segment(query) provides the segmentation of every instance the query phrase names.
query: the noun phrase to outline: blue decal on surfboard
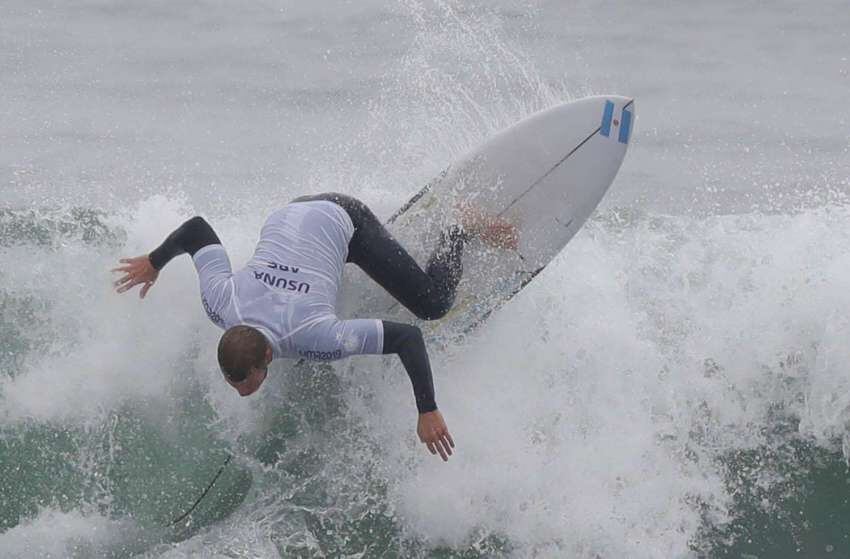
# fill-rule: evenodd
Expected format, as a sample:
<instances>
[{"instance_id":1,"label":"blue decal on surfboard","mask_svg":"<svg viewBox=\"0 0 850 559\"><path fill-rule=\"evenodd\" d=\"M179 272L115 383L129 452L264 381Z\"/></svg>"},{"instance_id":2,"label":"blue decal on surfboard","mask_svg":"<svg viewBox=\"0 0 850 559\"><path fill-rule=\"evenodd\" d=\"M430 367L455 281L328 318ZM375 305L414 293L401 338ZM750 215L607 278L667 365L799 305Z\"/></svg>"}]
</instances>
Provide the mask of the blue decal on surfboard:
<instances>
[{"instance_id":1,"label":"blue decal on surfboard","mask_svg":"<svg viewBox=\"0 0 850 559\"><path fill-rule=\"evenodd\" d=\"M618 139L620 143L627 144L629 137L632 118L632 114L628 107L625 107L622 112L622 120Z\"/></svg>"},{"instance_id":2,"label":"blue decal on surfboard","mask_svg":"<svg viewBox=\"0 0 850 559\"><path fill-rule=\"evenodd\" d=\"M602 135L608 137L610 134L612 119L613 119L614 103L610 101L606 101L600 130Z\"/></svg>"}]
</instances>

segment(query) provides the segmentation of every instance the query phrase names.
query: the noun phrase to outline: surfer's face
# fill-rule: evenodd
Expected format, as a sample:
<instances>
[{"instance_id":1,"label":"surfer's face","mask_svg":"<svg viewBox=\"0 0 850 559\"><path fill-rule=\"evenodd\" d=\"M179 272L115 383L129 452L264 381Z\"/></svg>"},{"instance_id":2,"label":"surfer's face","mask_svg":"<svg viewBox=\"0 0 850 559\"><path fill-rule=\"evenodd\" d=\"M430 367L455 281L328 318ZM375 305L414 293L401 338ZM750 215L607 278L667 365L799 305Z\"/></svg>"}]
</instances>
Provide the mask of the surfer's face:
<instances>
[{"instance_id":1,"label":"surfer's face","mask_svg":"<svg viewBox=\"0 0 850 559\"><path fill-rule=\"evenodd\" d=\"M268 371L268 365L261 368L254 368L246 378L238 382L234 382L225 376L225 380L243 397L248 396L257 391L267 377Z\"/></svg>"},{"instance_id":2,"label":"surfer's face","mask_svg":"<svg viewBox=\"0 0 850 559\"><path fill-rule=\"evenodd\" d=\"M273 353L271 347L267 346L265 352L265 359L262 365L252 368L250 372L244 379L237 381L231 380L225 372L224 377L226 382L232 386L243 397L248 396L256 392L265 380L268 373L268 367L273 359Z\"/></svg>"}]
</instances>

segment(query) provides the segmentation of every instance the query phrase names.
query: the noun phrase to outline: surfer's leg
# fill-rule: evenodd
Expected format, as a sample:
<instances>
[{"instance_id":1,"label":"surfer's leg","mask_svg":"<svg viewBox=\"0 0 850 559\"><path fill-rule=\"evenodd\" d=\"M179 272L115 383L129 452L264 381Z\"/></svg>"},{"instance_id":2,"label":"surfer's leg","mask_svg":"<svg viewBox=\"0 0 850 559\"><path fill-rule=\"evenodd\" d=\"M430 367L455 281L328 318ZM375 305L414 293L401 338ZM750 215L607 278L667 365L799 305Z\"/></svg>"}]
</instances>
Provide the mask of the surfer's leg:
<instances>
[{"instance_id":1,"label":"surfer's leg","mask_svg":"<svg viewBox=\"0 0 850 559\"><path fill-rule=\"evenodd\" d=\"M462 274L462 257L464 238L462 231L456 227L441 233L438 244L424 271L409 254L391 235L368 207L353 197L335 193L326 193L313 196L300 197L294 201L324 200L331 201L341 206L351 217L355 230L349 245L348 261L357 265L404 306L420 318L428 320L439 318L446 314L453 304L457 286Z\"/></svg>"}]
</instances>

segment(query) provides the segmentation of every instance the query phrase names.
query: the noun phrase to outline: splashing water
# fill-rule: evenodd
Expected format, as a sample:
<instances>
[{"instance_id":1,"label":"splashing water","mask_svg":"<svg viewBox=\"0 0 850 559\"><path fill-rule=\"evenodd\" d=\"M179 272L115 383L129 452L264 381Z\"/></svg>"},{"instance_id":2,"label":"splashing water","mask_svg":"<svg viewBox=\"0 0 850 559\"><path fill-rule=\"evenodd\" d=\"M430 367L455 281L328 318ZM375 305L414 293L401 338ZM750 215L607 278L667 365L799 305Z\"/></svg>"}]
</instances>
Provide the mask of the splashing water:
<instances>
[{"instance_id":1,"label":"splashing water","mask_svg":"<svg viewBox=\"0 0 850 559\"><path fill-rule=\"evenodd\" d=\"M0 121L4 132L21 132L11 146L15 171L0 212L0 544L8 556L283 557L601 557L792 556L800 550L846 552L840 529L850 512L837 496L845 490L848 405L848 221L846 144L825 141L814 161L804 155L818 139L802 133L803 115L780 131L738 117L745 130L739 142L722 123L702 122L631 70L634 51L666 61L679 30L633 45L628 27L649 21L612 18L605 3L553 6L503 2L496 8L441 1L335 7L258 6L236 14L226 6L181 7L161 4L79 8L69 34L51 33L62 12L33 12L14 2L7 15L57 49L31 50L19 34L8 33L17 79L2 99L23 113L50 115L44 131L28 116ZM219 334L200 312L194 271L186 258L174 260L145 301L111 293L108 271L119 257L147 252L186 217L204 211L238 265L249 258L266 211L298 194L327 190L352 191L385 217L445 165L495 131L543 107L593 92L634 85L643 105L635 144L606 205L535 282L468 338L432 354L438 400L459 446L455 458L439 464L417 443L409 382L395 358L362 358L309 369L278 361L259 395L241 400L219 378L213 350ZM163 38L168 52L137 53L118 35L135 36L137 28ZM703 22L716 32L739 23L720 8L704 7ZM229 455L234 458L188 520L170 528L204 490ZM580 77L603 65L605 40L624 62L592 79ZM710 72L712 40L693 35L703 72ZM744 109L718 95L707 104L736 114ZM686 96L693 74L666 74ZM147 121L120 96L134 98L156 118ZM824 44L837 39L831 23L819 20ZM67 70L43 87L56 60ZM556 73L541 53L561 52ZM96 80L100 63L114 70L107 81ZM165 67L167 79L154 84L151 69ZM672 7L664 21L693 17ZM827 56L823 68L847 71ZM787 73L803 67L791 53ZM32 72L24 61L41 52ZM98 46L89 53L80 36Z\"/></svg>"}]
</instances>

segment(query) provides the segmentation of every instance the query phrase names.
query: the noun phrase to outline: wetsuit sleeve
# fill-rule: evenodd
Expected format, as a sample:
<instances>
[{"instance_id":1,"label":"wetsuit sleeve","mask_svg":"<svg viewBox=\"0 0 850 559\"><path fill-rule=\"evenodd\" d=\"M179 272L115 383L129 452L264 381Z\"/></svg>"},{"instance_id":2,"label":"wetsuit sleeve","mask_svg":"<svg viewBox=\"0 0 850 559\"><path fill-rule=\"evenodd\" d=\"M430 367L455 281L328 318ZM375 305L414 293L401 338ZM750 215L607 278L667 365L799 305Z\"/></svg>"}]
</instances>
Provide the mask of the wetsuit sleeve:
<instances>
[{"instance_id":1,"label":"wetsuit sleeve","mask_svg":"<svg viewBox=\"0 0 850 559\"><path fill-rule=\"evenodd\" d=\"M398 354L412 382L418 411L422 413L433 411L437 409L431 368L424 340L420 329L412 325L387 321L383 321L383 354Z\"/></svg>"},{"instance_id":2,"label":"wetsuit sleeve","mask_svg":"<svg viewBox=\"0 0 850 559\"><path fill-rule=\"evenodd\" d=\"M332 361L354 355L377 354L398 354L412 382L417 406L420 414L438 409L434 399L434 390L430 365L423 337L419 328L411 325L372 319L351 319L330 321L317 324L314 328L306 328L294 334L292 338L297 347L298 355L302 358L313 361Z\"/></svg>"},{"instance_id":3,"label":"wetsuit sleeve","mask_svg":"<svg viewBox=\"0 0 850 559\"><path fill-rule=\"evenodd\" d=\"M175 256L185 253L191 255L199 277L201 299L205 311L211 321L222 328L226 327L225 318L232 299L233 289L231 264L225 250L213 229L203 218L196 216L187 221L169 235L162 244L149 254L149 258L155 269L160 270Z\"/></svg>"},{"instance_id":4,"label":"wetsuit sleeve","mask_svg":"<svg viewBox=\"0 0 850 559\"><path fill-rule=\"evenodd\" d=\"M185 252L193 256L201 249L210 245L220 245L220 241L213 229L203 218L197 216L188 220L170 234L160 246L150 253L149 258L154 268L160 271L172 258Z\"/></svg>"}]
</instances>

